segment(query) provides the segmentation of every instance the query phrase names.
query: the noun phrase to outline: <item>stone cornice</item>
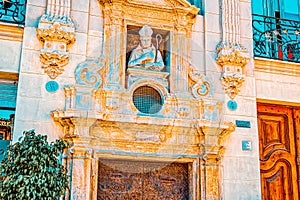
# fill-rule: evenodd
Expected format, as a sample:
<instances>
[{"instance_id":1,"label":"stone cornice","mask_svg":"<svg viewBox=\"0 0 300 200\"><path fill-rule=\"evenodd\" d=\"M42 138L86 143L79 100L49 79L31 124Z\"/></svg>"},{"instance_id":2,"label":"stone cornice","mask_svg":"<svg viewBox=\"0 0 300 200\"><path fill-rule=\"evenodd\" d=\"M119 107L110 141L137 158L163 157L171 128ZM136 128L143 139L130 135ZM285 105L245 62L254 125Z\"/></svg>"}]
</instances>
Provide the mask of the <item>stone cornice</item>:
<instances>
[{"instance_id":1,"label":"stone cornice","mask_svg":"<svg viewBox=\"0 0 300 200\"><path fill-rule=\"evenodd\" d=\"M24 28L23 26L19 26L12 24L8 24L0 23L0 40L8 40L22 42L23 38Z\"/></svg>"},{"instance_id":2,"label":"stone cornice","mask_svg":"<svg viewBox=\"0 0 300 200\"><path fill-rule=\"evenodd\" d=\"M262 72L267 73L284 75L291 76L299 76L300 74L300 63L296 63L283 61L269 59L263 58L257 58L259 57L255 58L254 59L255 72Z\"/></svg>"},{"instance_id":3,"label":"stone cornice","mask_svg":"<svg viewBox=\"0 0 300 200\"><path fill-rule=\"evenodd\" d=\"M18 79L18 73L8 72L2 72L4 71L0 72L0 79L4 79L12 81L17 81Z\"/></svg>"},{"instance_id":4,"label":"stone cornice","mask_svg":"<svg viewBox=\"0 0 300 200\"><path fill-rule=\"evenodd\" d=\"M149 3L144 1L130 0L98 0L103 7L107 9L110 8L107 14L110 18L116 17L119 18L122 16L128 21L136 22L137 20L141 21L145 17L145 13L147 13L147 18L151 18L151 22L147 19L144 20L149 24L153 23L154 24L158 23L172 26L175 20L178 26L185 26L193 24L199 11L199 9L194 6L191 6L188 2L181 0L171 0L165 1L165 4L161 4L154 2ZM178 16L174 19L174 12L176 12ZM113 16L117 14L119 16Z\"/></svg>"}]
</instances>

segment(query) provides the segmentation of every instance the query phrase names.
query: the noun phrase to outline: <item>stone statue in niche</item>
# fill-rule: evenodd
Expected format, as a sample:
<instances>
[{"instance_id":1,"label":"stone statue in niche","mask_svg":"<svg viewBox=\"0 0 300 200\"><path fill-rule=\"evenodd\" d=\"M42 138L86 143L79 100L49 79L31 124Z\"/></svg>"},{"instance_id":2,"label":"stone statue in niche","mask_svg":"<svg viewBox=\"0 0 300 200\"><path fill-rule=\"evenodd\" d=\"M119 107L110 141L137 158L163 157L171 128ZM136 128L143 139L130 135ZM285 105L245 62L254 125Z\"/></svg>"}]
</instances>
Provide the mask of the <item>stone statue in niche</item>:
<instances>
[{"instance_id":1,"label":"stone statue in niche","mask_svg":"<svg viewBox=\"0 0 300 200\"><path fill-rule=\"evenodd\" d=\"M140 37L140 42L137 47L133 50L129 58L128 65L129 68L139 68L149 70L153 70L160 71L164 68L164 64L163 59L161 53L158 48L162 40L162 36L159 34L156 35L156 48L151 42L153 31L149 26L145 25L140 29L139 33Z\"/></svg>"}]
</instances>

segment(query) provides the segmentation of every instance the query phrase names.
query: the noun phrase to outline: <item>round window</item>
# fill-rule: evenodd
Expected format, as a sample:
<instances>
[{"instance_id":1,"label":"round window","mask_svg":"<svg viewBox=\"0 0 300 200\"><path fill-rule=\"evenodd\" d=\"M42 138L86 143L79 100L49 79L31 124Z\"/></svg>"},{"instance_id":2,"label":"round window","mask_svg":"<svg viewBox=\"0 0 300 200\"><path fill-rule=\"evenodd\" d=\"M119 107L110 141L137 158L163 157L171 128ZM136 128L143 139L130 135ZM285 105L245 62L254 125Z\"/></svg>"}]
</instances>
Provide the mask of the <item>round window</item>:
<instances>
[{"instance_id":1,"label":"round window","mask_svg":"<svg viewBox=\"0 0 300 200\"><path fill-rule=\"evenodd\" d=\"M159 92L153 88L148 86L143 86L136 89L133 94L133 102L136 108L141 112L147 114L153 114L157 113L161 110L163 103L162 98Z\"/></svg>"}]
</instances>

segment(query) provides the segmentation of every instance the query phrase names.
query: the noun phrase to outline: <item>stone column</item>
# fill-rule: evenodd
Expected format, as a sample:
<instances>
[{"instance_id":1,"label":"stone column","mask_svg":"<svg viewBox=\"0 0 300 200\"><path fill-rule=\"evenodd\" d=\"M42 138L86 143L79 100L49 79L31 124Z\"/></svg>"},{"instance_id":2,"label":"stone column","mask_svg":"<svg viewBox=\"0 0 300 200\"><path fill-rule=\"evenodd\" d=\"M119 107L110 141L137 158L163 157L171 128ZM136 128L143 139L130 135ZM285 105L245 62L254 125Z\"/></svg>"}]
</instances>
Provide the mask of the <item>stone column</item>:
<instances>
[{"instance_id":1,"label":"stone column","mask_svg":"<svg viewBox=\"0 0 300 200\"><path fill-rule=\"evenodd\" d=\"M202 126L197 128L200 135L199 152L200 175L201 195L201 200L219 200L224 198L222 190L223 186L223 179L222 172L221 163L225 149L223 145L224 140L228 137L229 134L235 130L235 126L232 124L228 124L223 127L214 127L212 126L208 127Z\"/></svg>"},{"instance_id":2,"label":"stone column","mask_svg":"<svg viewBox=\"0 0 300 200\"><path fill-rule=\"evenodd\" d=\"M95 119L72 118L73 125L75 128L74 133L71 137L65 138L71 142L72 146L64 157L66 165L71 177L70 180L70 188L69 193L65 196L70 199L83 200L88 200L92 198L93 191L92 178L93 174L92 167L94 161L93 156L93 149L90 148L90 143L92 139L89 136L89 131L90 127L95 123Z\"/></svg>"},{"instance_id":3,"label":"stone column","mask_svg":"<svg viewBox=\"0 0 300 200\"><path fill-rule=\"evenodd\" d=\"M191 24L194 19L189 22L186 18L185 13L181 13L178 17L173 38L172 48L172 52L170 52L172 56L171 67L171 86L172 92L179 96L188 92L188 73L191 61L190 55L191 55L190 41L191 39Z\"/></svg>"},{"instance_id":4,"label":"stone column","mask_svg":"<svg viewBox=\"0 0 300 200\"><path fill-rule=\"evenodd\" d=\"M69 188L70 190L66 197L70 199L83 200L89 200L92 191L91 190L91 178L92 174L91 170L92 160L92 150L87 148L81 147L76 147L76 146L71 149L70 149L68 154L66 155L65 159L67 163L68 171L71 175Z\"/></svg>"}]
</instances>

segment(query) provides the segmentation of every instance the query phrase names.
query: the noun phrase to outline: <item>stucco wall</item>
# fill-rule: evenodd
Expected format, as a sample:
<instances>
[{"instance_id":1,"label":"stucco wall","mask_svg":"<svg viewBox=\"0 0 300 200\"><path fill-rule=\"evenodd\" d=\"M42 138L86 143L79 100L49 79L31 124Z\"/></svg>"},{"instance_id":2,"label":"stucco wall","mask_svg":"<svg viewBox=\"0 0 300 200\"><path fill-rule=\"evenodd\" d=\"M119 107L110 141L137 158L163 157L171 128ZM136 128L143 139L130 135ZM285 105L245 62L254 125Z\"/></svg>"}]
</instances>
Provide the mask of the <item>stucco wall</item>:
<instances>
[{"instance_id":1,"label":"stucco wall","mask_svg":"<svg viewBox=\"0 0 300 200\"><path fill-rule=\"evenodd\" d=\"M1 40L0 41L0 50L1 54L0 59L0 71L18 73L20 64L22 42L21 41L3 40L5 39Z\"/></svg>"},{"instance_id":2,"label":"stucco wall","mask_svg":"<svg viewBox=\"0 0 300 200\"><path fill-rule=\"evenodd\" d=\"M234 111L229 110L226 104L230 99L225 94L220 80L221 72L220 66L217 65L215 61L216 55L215 51L216 47L221 38L220 13L219 0L210 0L205 2L204 27L205 41L205 59L204 70L206 69L207 75L212 81L214 83L215 93L215 98L219 99L224 102L223 111L224 116L223 120L235 123L236 120L250 121L251 128L237 128L229 137L226 143L226 149L222 165L223 165L223 170L224 186L223 190L225 199L235 200L248 199L260 199L260 185L259 162L258 136L257 127L256 98L256 89L255 78L253 75L254 64L252 58L250 61L245 67L245 81L238 96L234 99L239 107ZM241 31L241 45L247 48L251 58L253 57L252 50L251 2L247 0L240 0L240 12L239 14ZM242 150L242 141L250 141L252 145L252 149L249 151Z\"/></svg>"}]
</instances>

